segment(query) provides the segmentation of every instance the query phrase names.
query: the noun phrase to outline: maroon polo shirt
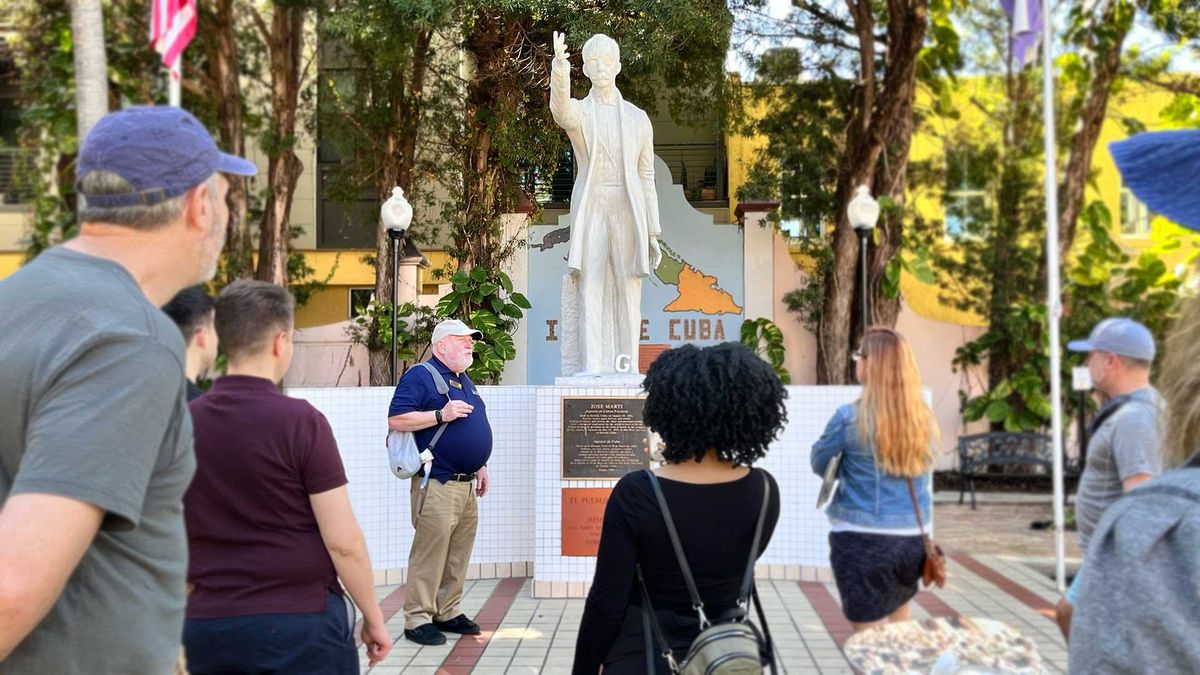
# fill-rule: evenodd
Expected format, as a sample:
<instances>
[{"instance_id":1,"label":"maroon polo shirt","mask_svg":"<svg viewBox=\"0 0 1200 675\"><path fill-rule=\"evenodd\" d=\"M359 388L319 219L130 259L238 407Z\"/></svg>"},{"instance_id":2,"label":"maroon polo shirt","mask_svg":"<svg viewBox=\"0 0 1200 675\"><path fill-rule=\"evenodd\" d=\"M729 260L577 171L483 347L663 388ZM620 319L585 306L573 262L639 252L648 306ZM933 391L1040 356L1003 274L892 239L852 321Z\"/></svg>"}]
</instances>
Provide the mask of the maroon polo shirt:
<instances>
[{"instance_id":1,"label":"maroon polo shirt","mask_svg":"<svg viewBox=\"0 0 1200 675\"><path fill-rule=\"evenodd\" d=\"M190 551L188 581L196 586L188 598L187 617L197 619L269 613L321 612L326 609L328 591L341 592L334 566L322 540L309 497L348 483L331 428L323 415L306 401L286 397L266 378L232 375L217 379L209 392L189 404L193 420L197 473L183 501Z\"/></svg>"}]
</instances>

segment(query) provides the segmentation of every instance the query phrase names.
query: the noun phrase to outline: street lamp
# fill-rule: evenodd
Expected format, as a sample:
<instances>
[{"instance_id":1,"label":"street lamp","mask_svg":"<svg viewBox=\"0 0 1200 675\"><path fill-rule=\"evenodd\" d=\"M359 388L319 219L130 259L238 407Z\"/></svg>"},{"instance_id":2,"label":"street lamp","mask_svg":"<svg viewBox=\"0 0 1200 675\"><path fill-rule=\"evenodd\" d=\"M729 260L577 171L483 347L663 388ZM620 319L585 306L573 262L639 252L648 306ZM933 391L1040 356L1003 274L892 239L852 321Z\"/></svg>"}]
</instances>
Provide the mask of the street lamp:
<instances>
[{"instance_id":1,"label":"street lamp","mask_svg":"<svg viewBox=\"0 0 1200 675\"><path fill-rule=\"evenodd\" d=\"M860 242L861 269L862 333L864 337L869 324L869 306L867 253L869 239L877 223L880 213L880 205L870 194L868 185L860 185L856 188L855 195L847 205L847 218L850 224L858 234Z\"/></svg>"},{"instance_id":2,"label":"street lamp","mask_svg":"<svg viewBox=\"0 0 1200 675\"><path fill-rule=\"evenodd\" d=\"M391 381L394 386L397 381L397 333L398 303L398 272L401 243L413 217L413 211L401 187L395 186L390 197L381 207L381 219L388 233L392 250L392 298Z\"/></svg>"}]
</instances>

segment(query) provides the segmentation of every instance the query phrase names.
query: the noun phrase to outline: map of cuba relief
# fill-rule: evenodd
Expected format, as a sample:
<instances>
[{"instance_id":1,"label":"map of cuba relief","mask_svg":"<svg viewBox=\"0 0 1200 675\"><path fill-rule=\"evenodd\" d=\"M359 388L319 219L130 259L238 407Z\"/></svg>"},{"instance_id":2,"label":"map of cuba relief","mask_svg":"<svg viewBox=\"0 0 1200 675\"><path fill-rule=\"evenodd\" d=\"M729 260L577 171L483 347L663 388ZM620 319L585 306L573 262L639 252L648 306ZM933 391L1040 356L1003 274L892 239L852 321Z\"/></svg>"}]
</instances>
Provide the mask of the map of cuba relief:
<instances>
[{"instance_id":1,"label":"map of cuba relief","mask_svg":"<svg viewBox=\"0 0 1200 675\"><path fill-rule=\"evenodd\" d=\"M656 185L663 233L660 242L664 257L655 272L644 281L642 289L642 345L676 347L689 342L701 346L738 339L744 312L743 235L737 224L717 224L709 214L694 209L686 200L681 187L671 183L671 173L663 161L656 157ZM529 227L528 245L529 297L533 307L528 314L529 355L527 380L529 384L552 384L560 369L559 351L561 288L569 248L571 213L560 216L556 223Z\"/></svg>"}]
</instances>

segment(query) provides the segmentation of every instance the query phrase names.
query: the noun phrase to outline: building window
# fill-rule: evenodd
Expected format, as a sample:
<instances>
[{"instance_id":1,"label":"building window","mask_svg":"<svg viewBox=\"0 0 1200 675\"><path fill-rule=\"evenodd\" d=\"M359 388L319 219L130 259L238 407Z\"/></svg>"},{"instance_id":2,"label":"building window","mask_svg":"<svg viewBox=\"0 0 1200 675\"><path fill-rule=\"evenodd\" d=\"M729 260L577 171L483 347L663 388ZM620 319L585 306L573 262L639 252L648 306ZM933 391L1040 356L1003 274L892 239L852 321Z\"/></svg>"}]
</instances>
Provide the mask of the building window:
<instances>
[{"instance_id":1,"label":"building window","mask_svg":"<svg viewBox=\"0 0 1200 675\"><path fill-rule=\"evenodd\" d=\"M990 205L986 192L982 190L960 189L946 192L944 204L944 226L946 238L955 238L975 236L982 234L991 219Z\"/></svg>"},{"instance_id":2,"label":"building window","mask_svg":"<svg viewBox=\"0 0 1200 675\"><path fill-rule=\"evenodd\" d=\"M362 288L352 288L348 289L349 297L348 305L349 309L349 319L353 319L362 316L373 297L375 289L370 287L364 287Z\"/></svg>"},{"instance_id":3,"label":"building window","mask_svg":"<svg viewBox=\"0 0 1200 675\"><path fill-rule=\"evenodd\" d=\"M0 81L0 205L13 205L30 203L33 199L34 155L28 150L18 147L21 109L18 101L16 88Z\"/></svg>"},{"instance_id":4,"label":"building window","mask_svg":"<svg viewBox=\"0 0 1200 675\"><path fill-rule=\"evenodd\" d=\"M780 232L791 240L795 241L807 239L819 238L824 235L824 229L821 223L810 223L801 218L789 218L781 221L779 225Z\"/></svg>"},{"instance_id":5,"label":"building window","mask_svg":"<svg viewBox=\"0 0 1200 675\"><path fill-rule=\"evenodd\" d=\"M1150 233L1150 225L1153 215L1145 205L1127 188L1122 188L1120 195L1120 232L1122 236L1131 237L1148 237Z\"/></svg>"}]
</instances>

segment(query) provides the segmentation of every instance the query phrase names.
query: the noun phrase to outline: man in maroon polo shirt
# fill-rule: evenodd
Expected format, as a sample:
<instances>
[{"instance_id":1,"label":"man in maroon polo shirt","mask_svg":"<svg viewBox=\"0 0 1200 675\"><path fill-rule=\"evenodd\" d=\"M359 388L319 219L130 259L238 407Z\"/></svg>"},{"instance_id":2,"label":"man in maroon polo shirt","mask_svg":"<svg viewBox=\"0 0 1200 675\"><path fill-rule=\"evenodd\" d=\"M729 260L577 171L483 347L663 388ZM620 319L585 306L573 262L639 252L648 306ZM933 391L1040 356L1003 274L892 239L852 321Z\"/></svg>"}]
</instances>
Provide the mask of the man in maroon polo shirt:
<instances>
[{"instance_id":1,"label":"man in maroon polo shirt","mask_svg":"<svg viewBox=\"0 0 1200 675\"><path fill-rule=\"evenodd\" d=\"M292 360L293 300L287 289L260 281L238 281L225 288L216 301L216 330L228 357L228 375L217 379L210 391L190 404L196 439L197 473L184 499L190 553L188 580L191 586L184 630L184 644L190 673L262 672L340 674L360 673L344 586L364 615L361 636L372 666L386 655L393 643L374 593L372 569L363 535L351 509L343 466L330 426L322 414L305 401L284 396L277 388Z\"/></svg>"}]
</instances>

